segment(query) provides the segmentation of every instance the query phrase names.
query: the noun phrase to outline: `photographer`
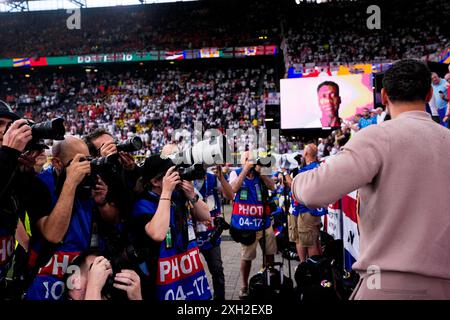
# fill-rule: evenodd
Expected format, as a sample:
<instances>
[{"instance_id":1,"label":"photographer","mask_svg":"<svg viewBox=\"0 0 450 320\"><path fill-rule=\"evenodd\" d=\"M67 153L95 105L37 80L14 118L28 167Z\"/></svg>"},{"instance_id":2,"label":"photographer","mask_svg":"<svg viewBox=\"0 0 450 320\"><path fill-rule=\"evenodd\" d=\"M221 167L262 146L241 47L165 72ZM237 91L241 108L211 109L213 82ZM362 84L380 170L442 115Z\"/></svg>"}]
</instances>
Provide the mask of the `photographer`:
<instances>
[{"instance_id":1,"label":"photographer","mask_svg":"<svg viewBox=\"0 0 450 320\"><path fill-rule=\"evenodd\" d=\"M196 222L196 234L199 247L206 261L212 277L214 292L214 300L225 301L225 281L224 277L220 245L221 241L221 234L224 229L230 226L225 222L221 208L221 200L218 193L222 193L225 199L232 199L233 195L232 188L226 180L223 174L221 166L216 166L215 175L210 173L206 174L204 179L194 181L194 186L205 200L209 209L211 217L211 222Z\"/></svg>"},{"instance_id":2,"label":"photographer","mask_svg":"<svg viewBox=\"0 0 450 320\"><path fill-rule=\"evenodd\" d=\"M101 178L90 176L91 170L91 165L87 158L89 154L87 145L81 140L72 136L66 136L64 140L54 145L52 151L53 158L50 167L37 176L33 183L33 193L28 207L32 232L30 247L31 252L29 262L31 283L26 295L27 300L59 300L64 290L64 284L61 280L69 263L81 252L85 251L90 247L91 237L92 215L94 207L98 207L101 217L108 221L114 221L116 212L105 200L108 188ZM95 185L91 184L95 179Z\"/></svg>"},{"instance_id":3,"label":"photographer","mask_svg":"<svg viewBox=\"0 0 450 320\"><path fill-rule=\"evenodd\" d=\"M35 174L32 169L39 152L29 151L23 153L26 148L28 143L32 140L32 131L26 120L19 118L6 103L0 100L0 299L11 298L15 298L8 295L6 288L6 274L12 265L15 249L15 235L19 220L24 218L25 213L24 206L24 198L29 191L28 187ZM15 290L17 288L9 288L9 289Z\"/></svg>"},{"instance_id":4,"label":"photographer","mask_svg":"<svg viewBox=\"0 0 450 320\"><path fill-rule=\"evenodd\" d=\"M253 164L250 152L246 151L241 158L242 169L235 171L230 174L230 184L235 195L232 214L232 226L237 229L247 231L256 232L256 239L252 244L246 245L242 244L241 274L242 276L242 287L240 293L240 298L244 299L248 297L248 281L252 262L256 257L256 248L259 241L265 242L265 251L266 255L265 260L268 265L274 263L274 255L277 250L276 241L270 221L270 215L264 207L268 205L263 201L263 193L265 191L261 184L263 183L268 190L275 190L275 185L270 176L261 175L262 166ZM263 222L263 210L267 213ZM265 239L262 239L263 235L263 229L265 229Z\"/></svg>"},{"instance_id":5,"label":"photographer","mask_svg":"<svg viewBox=\"0 0 450 320\"><path fill-rule=\"evenodd\" d=\"M292 197L292 211L288 218L289 236L289 240L296 243L297 253L301 262L306 261L306 258L309 257L322 254L319 236L320 236L321 220L320 216L327 212L325 208L315 209L311 209L296 201L294 197ZM319 164L317 157L318 150L315 144L308 144L305 148L303 157L305 164L300 168L299 173L302 173L317 168ZM286 184L290 189L292 186L292 177L284 170L283 175Z\"/></svg>"},{"instance_id":6,"label":"photographer","mask_svg":"<svg viewBox=\"0 0 450 320\"><path fill-rule=\"evenodd\" d=\"M105 157L118 153L120 162L122 165L123 170L121 179L125 184L125 188L133 188L135 185L137 180L140 176L139 170L132 155L131 156L128 152L138 151L139 146L130 145L128 148L122 146L122 149L129 150L126 152L120 150L122 145L117 145L110 133L103 129L97 129L82 138L88 146L91 156L98 157L98 156ZM123 190L116 190L119 192Z\"/></svg>"},{"instance_id":7,"label":"photographer","mask_svg":"<svg viewBox=\"0 0 450 320\"><path fill-rule=\"evenodd\" d=\"M68 268L65 278L65 282L67 285L65 293L67 300L109 300L108 294L104 291L108 285L108 281L112 281L112 287L125 292L128 300L142 300L141 286L139 277L134 270L124 269L114 275L110 261L97 252L87 251L76 258Z\"/></svg>"},{"instance_id":8,"label":"photographer","mask_svg":"<svg viewBox=\"0 0 450 320\"><path fill-rule=\"evenodd\" d=\"M208 207L196 194L192 183L181 179L171 160L162 158L158 155L153 155L145 160L142 170L142 177L145 184L145 190L135 204L132 212L136 229L137 240L141 246L148 248L148 256L146 260L148 268L147 276L143 282L143 293L149 293L150 299L165 300L211 300L211 294L201 259L192 222L191 217L199 221L210 221L211 218Z\"/></svg>"},{"instance_id":9,"label":"photographer","mask_svg":"<svg viewBox=\"0 0 450 320\"><path fill-rule=\"evenodd\" d=\"M133 196L132 191L140 175L139 169L134 160L133 156L128 153L123 151L119 151L120 145L116 144L113 137L104 129L97 129L82 138L87 144L91 156L104 158L118 156L118 160L119 166L114 166L114 170L107 167L103 170L101 178L105 181L109 188L106 200L110 205L117 208L117 220L112 223L107 223L102 219L96 216L95 225L98 235L98 247L105 250L111 254L118 254L113 251L122 251L124 247L128 244L128 222L130 218L128 215L131 211L133 203Z\"/></svg>"}]
</instances>

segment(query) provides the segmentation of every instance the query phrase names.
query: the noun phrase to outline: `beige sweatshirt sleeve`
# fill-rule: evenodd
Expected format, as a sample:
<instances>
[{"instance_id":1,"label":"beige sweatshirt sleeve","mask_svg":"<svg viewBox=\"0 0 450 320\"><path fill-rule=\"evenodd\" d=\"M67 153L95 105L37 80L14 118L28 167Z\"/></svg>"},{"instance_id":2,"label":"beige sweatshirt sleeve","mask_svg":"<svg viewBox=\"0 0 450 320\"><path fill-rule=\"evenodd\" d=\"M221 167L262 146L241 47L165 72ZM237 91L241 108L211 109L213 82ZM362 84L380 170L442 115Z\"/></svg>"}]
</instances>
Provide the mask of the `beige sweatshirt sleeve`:
<instances>
[{"instance_id":1,"label":"beige sweatshirt sleeve","mask_svg":"<svg viewBox=\"0 0 450 320\"><path fill-rule=\"evenodd\" d=\"M341 150L336 156L330 158L318 168L300 174L295 177L292 186L292 191L296 200L311 208L316 208L325 206L334 203L344 195L356 190L361 187L372 182L382 166L383 152L389 152L389 142L383 128L379 126L370 126L356 134Z\"/></svg>"}]
</instances>

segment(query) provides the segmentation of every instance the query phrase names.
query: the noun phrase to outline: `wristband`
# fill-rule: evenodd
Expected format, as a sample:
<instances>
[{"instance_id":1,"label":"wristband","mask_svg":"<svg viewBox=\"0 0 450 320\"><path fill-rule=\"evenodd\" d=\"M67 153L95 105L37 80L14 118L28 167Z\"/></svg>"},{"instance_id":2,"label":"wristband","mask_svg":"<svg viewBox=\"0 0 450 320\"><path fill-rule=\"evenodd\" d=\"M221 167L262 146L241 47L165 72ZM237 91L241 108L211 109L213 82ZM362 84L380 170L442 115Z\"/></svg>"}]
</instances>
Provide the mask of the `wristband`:
<instances>
[{"instance_id":1,"label":"wristband","mask_svg":"<svg viewBox=\"0 0 450 320\"><path fill-rule=\"evenodd\" d=\"M161 198L158 200L164 200L171 201L171 199L169 198Z\"/></svg>"}]
</instances>

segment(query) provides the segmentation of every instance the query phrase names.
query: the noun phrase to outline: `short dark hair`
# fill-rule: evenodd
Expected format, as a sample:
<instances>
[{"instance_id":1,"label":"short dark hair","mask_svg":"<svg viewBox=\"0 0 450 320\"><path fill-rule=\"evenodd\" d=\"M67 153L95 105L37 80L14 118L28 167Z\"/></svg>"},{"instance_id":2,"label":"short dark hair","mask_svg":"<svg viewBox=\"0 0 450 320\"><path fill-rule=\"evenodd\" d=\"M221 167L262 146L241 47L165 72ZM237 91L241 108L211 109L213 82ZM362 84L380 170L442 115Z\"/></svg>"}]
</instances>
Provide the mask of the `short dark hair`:
<instances>
[{"instance_id":1,"label":"short dark hair","mask_svg":"<svg viewBox=\"0 0 450 320\"><path fill-rule=\"evenodd\" d=\"M389 99L394 102L406 102L425 101L431 86L431 72L425 63L417 60L407 59L398 62L393 65L392 68L386 71L382 83Z\"/></svg>"},{"instance_id":2,"label":"short dark hair","mask_svg":"<svg viewBox=\"0 0 450 320\"><path fill-rule=\"evenodd\" d=\"M83 141L88 145L90 155L96 157L94 156L99 156L99 151L95 146L93 143L93 139L94 140L105 134L110 136L113 137L109 132L102 128L97 128L89 133L83 137Z\"/></svg>"},{"instance_id":3,"label":"short dark hair","mask_svg":"<svg viewBox=\"0 0 450 320\"><path fill-rule=\"evenodd\" d=\"M318 93L322 87L325 86L331 86L335 88L337 92L337 95L339 95L340 91L339 86L338 84L332 81L326 81L324 82L323 82L318 86L317 91Z\"/></svg>"}]
</instances>

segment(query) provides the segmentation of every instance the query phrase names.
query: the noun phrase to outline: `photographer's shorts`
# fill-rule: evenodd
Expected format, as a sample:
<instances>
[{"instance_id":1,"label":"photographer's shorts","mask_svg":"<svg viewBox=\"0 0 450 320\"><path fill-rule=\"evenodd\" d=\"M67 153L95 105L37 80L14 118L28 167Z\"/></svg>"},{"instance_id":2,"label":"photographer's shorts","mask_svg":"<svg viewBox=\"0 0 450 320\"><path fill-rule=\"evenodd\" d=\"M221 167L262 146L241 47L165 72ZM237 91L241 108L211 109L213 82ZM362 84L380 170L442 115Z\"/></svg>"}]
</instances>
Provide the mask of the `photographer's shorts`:
<instances>
[{"instance_id":1,"label":"photographer's shorts","mask_svg":"<svg viewBox=\"0 0 450 320\"><path fill-rule=\"evenodd\" d=\"M321 224L322 225L320 217L313 216L307 213L305 213L298 216L290 215L288 216L289 236L289 240L293 242L299 243L303 247L308 248L317 246L319 241Z\"/></svg>"},{"instance_id":2,"label":"photographer's shorts","mask_svg":"<svg viewBox=\"0 0 450 320\"><path fill-rule=\"evenodd\" d=\"M251 245L247 246L242 244L241 252L242 260L250 261L255 259L256 257L257 244L260 243L261 249L263 244L262 237L264 232L259 230L256 234L256 238L255 242ZM272 226L265 230L266 251L266 255L274 255L277 251L276 238L273 232Z\"/></svg>"}]
</instances>

